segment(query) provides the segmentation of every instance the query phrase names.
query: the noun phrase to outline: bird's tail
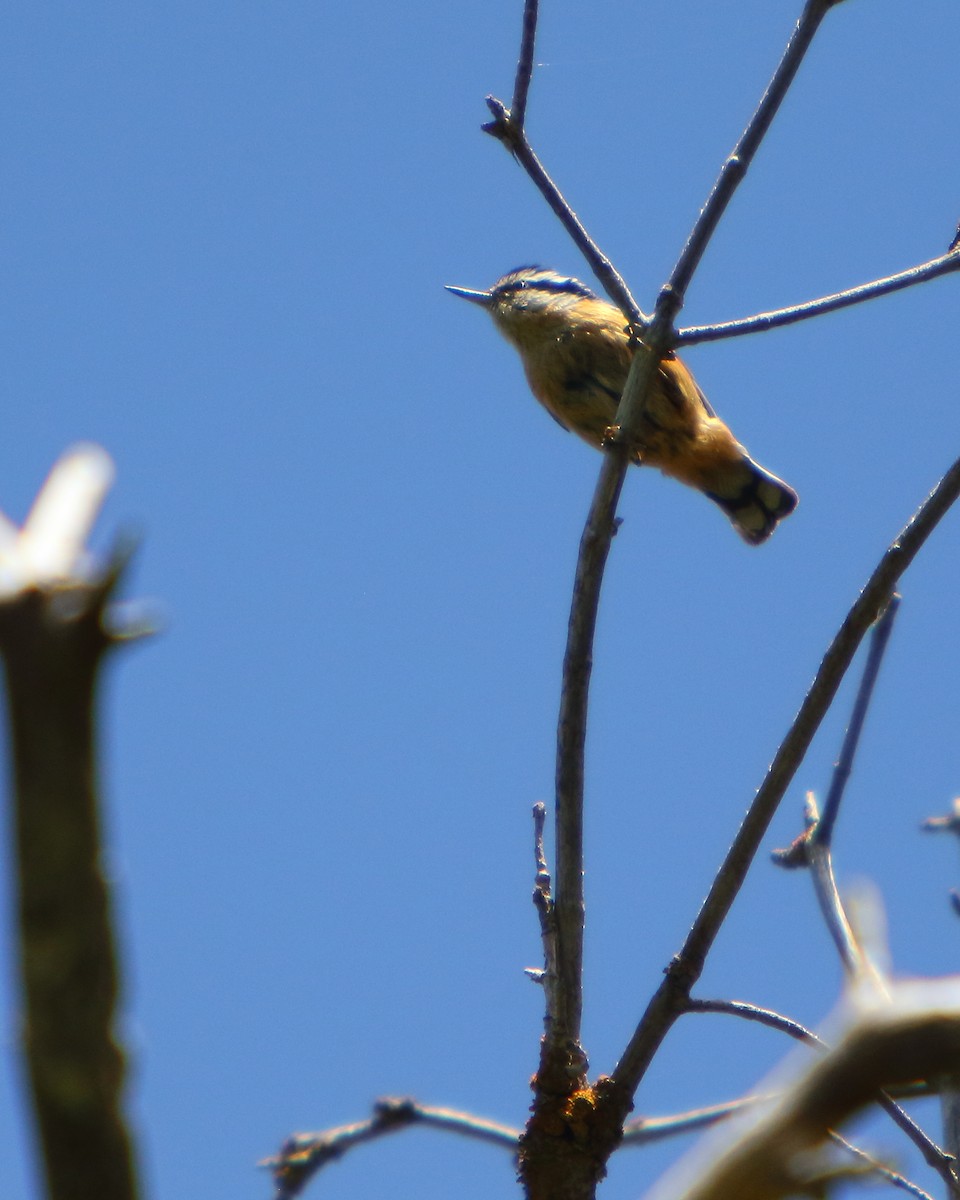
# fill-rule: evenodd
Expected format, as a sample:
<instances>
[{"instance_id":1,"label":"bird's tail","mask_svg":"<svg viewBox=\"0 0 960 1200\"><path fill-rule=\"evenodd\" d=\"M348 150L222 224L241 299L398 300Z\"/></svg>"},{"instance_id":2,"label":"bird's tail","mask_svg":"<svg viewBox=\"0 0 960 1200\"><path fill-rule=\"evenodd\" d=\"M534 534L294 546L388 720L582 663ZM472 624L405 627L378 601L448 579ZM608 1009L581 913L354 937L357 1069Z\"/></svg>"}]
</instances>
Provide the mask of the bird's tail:
<instances>
[{"instance_id":1,"label":"bird's tail","mask_svg":"<svg viewBox=\"0 0 960 1200\"><path fill-rule=\"evenodd\" d=\"M761 544L772 534L781 520L793 512L798 502L798 494L783 481L759 465L744 453L741 463L724 471L722 490L706 490L706 494L725 512L740 535L751 545Z\"/></svg>"}]
</instances>

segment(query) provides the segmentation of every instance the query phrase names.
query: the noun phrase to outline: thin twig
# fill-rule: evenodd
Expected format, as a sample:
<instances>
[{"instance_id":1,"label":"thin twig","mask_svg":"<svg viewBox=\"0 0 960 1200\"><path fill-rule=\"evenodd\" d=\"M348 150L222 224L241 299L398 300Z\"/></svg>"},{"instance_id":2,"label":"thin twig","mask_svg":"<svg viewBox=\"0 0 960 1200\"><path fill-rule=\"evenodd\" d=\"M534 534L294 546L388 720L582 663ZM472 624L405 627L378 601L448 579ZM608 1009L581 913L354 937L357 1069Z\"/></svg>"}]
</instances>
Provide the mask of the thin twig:
<instances>
[{"instance_id":1,"label":"thin twig","mask_svg":"<svg viewBox=\"0 0 960 1200\"><path fill-rule=\"evenodd\" d=\"M641 1118L625 1124L621 1148L640 1147L674 1136L694 1132L703 1128L708 1128L761 1103L769 1103L775 1096L747 1096L738 1099L660 1118ZM829 1136L836 1145L862 1162L873 1172L881 1176L892 1185L906 1191L920 1200L934 1200L931 1196L917 1185L881 1162L834 1131L830 1131Z\"/></svg>"},{"instance_id":2,"label":"thin twig","mask_svg":"<svg viewBox=\"0 0 960 1200\"><path fill-rule=\"evenodd\" d=\"M693 326L679 330L676 337L676 345L688 345L716 341L785 326L874 299L933 279L960 269L960 245L944 255L899 273L804 303L731 321L705 326Z\"/></svg>"},{"instance_id":3,"label":"thin twig","mask_svg":"<svg viewBox=\"0 0 960 1200\"><path fill-rule=\"evenodd\" d=\"M807 0L784 54L749 124L724 164L682 253L669 285L677 292L681 307L687 286L728 204L747 171L801 64L822 20L831 6L831 0Z\"/></svg>"},{"instance_id":4,"label":"thin twig","mask_svg":"<svg viewBox=\"0 0 960 1200\"><path fill-rule=\"evenodd\" d=\"M894 593L874 626L869 652L822 816L817 817L815 800L810 796L810 833L804 844L805 853L819 906L845 969L852 976L868 976L876 990L886 992L886 984L860 945L849 922L836 882L832 859L832 836L846 784L849 778L878 675L901 599ZM955 1190L957 1181L953 1171L953 1158L936 1144L891 1096L883 1092L879 1098L879 1104L916 1145L929 1165L939 1173L951 1191Z\"/></svg>"},{"instance_id":5,"label":"thin twig","mask_svg":"<svg viewBox=\"0 0 960 1200\"><path fill-rule=\"evenodd\" d=\"M770 857L775 864L789 868L805 867L809 869L818 905L845 970L850 977L868 981L877 995L885 995L887 991L885 980L861 945L847 916L835 878L831 845L818 843L813 837L822 820L815 795L810 791L806 797L805 812L806 831L795 840L788 849L774 851Z\"/></svg>"},{"instance_id":6,"label":"thin twig","mask_svg":"<svg viewBox=\"0 0 960 1200\"><path fill-rule=\"evenodd\" d=\"M745 1096L737 1099L668 1116L638 1118L625 1123L621 1146L640 1146L681 1134L689 1133L710 1126L737 1114L748 1108L771 1099L767 1096Z\"/></svg>"},{"instance_id":7,"label":"thin twig","mask_svg":"<svg viewBox=\"0 0 960 1200\"><path fill-rule=\"evenodd\" d=\"M921 830L931 832L949 832L960 837L960 796L952 801L951 810L947 815L927 818L920 825ZM949 894L951 905L955 913L960 914L960 894L956 889L952 889Z\"/></svg>"},{"instance_id":8,"label":"thin twig","mask_svg":"<svg viewBox=\"0 0 960 1200\"><path fill-rule=\"evenodd\" d=\"M960 1153L960 1075L940 1075L937 1083L940 1094L940 1110L943 1129L944 1150L953 1160L952 1178L949 1182L949 1193L953 1196L960 1196L960 1181L957 1177L957 1158Z\"/></svg>"},{"instance_id":9,"label":"thin twig","mask_svg":"<svg viewBox=\"0 0 960 1200\"><path fill-rule=\"evenodd\" d=\"M639 308L626 283L616 270L611 261L600 249L539 160L526 137L524 130L516 125L504 103L491 95L485 101L495 119L483 125L482 129L502 142L524 169L585 258L594 274L611 299L624 313L628 321L640 330L648 320Z\"/></svg>"},{"instance_id":10,"label":"thin twig","mask_svg":"<svg viewBox=\"0 0 960 1200\"><path fill-rule=\"evenodd\" d=\"M829 1050L828 1045L813 1032L792 1019L774 1011L738 1001L689 999L683 1011L694 1013L716 1013L736 1016L765 1025L819 1050ZM879 1091L876 1098L878 1104L915 1145L928 1165L939 1174L949 1187L953 1187L952 1157L936 1144L896 1101L888 1091Z\"/></svg>"},{"instance_id":11,"label":"thin twig","mask_svg":"<svg viewBox=\"0 0 960 1200\"><path fill-rule=\"evenodd\" d=\"M844 908L834 874L832 855L832 837L846 785L852 772L853 764L879 671L899 606L899 597L895 593L874 626L863 674L839 756L835 765L827 798L821 815L817 816L815 798L808 797L809 834L803 841L804 857L809 869L819 907L846 971L852 976L869 974L875 988L886 990L883 981L858 942Z\"/></svg>"},{"instance_id":12,"label":"thin twig","mask_svg":"<svg viewBox=\"0 0 960 1200\"><path fill-rule=\"evenodd\" d=\"M837 0L807 0L779 64L743 134L726 160L667 282L660 291L653 315L635 355L616 417L619 431L615 440L630 445L635 430L640 429L649 388L648 379L652 378L660 359L676 345L675 318L683 306L690 281L729 203L743 179L789 88L826 13Z\"/></svg>"},{"instance_id":13,"label":"thin twig","mask_svg":"<svg viewBox=\"0 0 960 1200\"><path fill-rule=\"evenodd\" d=\"M485 100L494 119L481 127L484 131L502 142L528 174L585 258L611 300L620 307L629 322L637 328L642 328L646 321L626 283L597 245L536 156L525 134L525 118L528 95L532 79L538 15L538 0L525 0L522 36L511 107L507 109L503 102L490 95Z\"/></svg>"},{"instance_id":14,"label":"thin twig","mask_svg":"<svg viewBox=\"0 0 960 1200\"><path fill-rule=\"evenodd\" d=\"M686 1200L719 1200L730 1197L786 1197L804 1189L806 1152L815 1150L831 1133L856 1112L874 1101L883 1084L901 1084L932 1074L954 1071L960 1060L960 1012L952 1002L952 994L929 984L924 996L913 983L903 995L895 993L891 1004L861 1012L837 1045L815 1061L785 1092L778 1103L740 1136L702 1159L704 1167L682 1193Z\"/></svg>"},{"instance_id":15,"label":"thin twig","mask_svg":"<svg viewBox=\"0 0 960 1200\"><path fill-rule=\"evenodd\" d=\"M768 1103L777 1097L771 1096L746 1096L735 1100L658 1118L639 1118L625 1124L621 1148L641 1147L670 1137L689 1133L715 1125L761 1103ZM830 1131L829 1136L836 1145L862 1162L892 1185L906 1191L920 1200L934 1200L930 1195L907 1178L891 1169L835 1131Z\"/></svg>"},{"instance_id":16,"label":"thin twig","mask_svg":"<svg viewBox=\"0 0 960 1200\"><path fill-rule=\"evenodd\" d=\"M691 991L700 976L709 951L737 895L769 825L845 675L867 630L890 599L897 582L960 493L960 460L955 462L884 554L865 587L847 615L823 659L815 679L793 723L777 753L682 948L666 970L665 979L654 994L612 1077L631 1098L670 1026L684 1009Z\"/></svg>"},{"instance_id":17,"label":"thin twig","mask_svg":"<svg viewBox=\"0 0 960 1200\"><path fill-rule=\"evenodd\" d=\"M262 1161L259 1165L272 1170L275 1186L275 1200L293 1200L320 1169L356 1147L417 1124L430 1126L465 1137L486 1142L516 1152L520 1130L453 1109L423 1105L409 1098L388 1097L377 1101L370 1119L320 1132L294 1135L284 1143L277 1156Z\"/></svg>"},{"instance_id":18,"label":"thin twig","mask_svg":"<svg viewBox=\"0 0 960 1200\"><path fill-rule=\"evenodd\" d=\"M558 992L557 941L556 922L551 890L551 880L544 852L543 839L546 816L546 806L538 801L533 808L535 840L534 845L535 852L536 874L533 898L539 917L545 967L539 971L527 969L528 977L543 985L545 993L545 1027L549 1030L557 1021Z\"/></svg>"},{"instance_id":19,"label":"thin twig","mask_svg":"<svg viewBox=\"0 0 960 1200\"><path fill-rule=\"evenodd\" d=\"M538 903L545 954L546 1028L540 1067L541 1084L550 1075L561 1092L570 1089L587 1065L579 1045L582 998L583 919L582 838L583 754L592 647L603 567L609 551L617 505L627 466L626 452L611 450L605 458L581 541L569 628L558 724L555 900L548 900L538 886ZM630 320L642 324L644 317L621 277L587 232L534 153L524 133L526 103L532 76L538 7L535 0L526 0L521 44L511 110L492 95L486 101L494 119L482 128L503 142L526 171L586 258L601 283Z\"/></svg>"},{"instance_id":20,"label":"thin twig","mask_svg":"<svg viewBox=\"0 0 960 1200\"><path fill-rule=\"evenodd\" d=\"M878 675L900 605L900 595L894 594L873 628L867 660L839 757L833 772L830 789L823 806L822 814L811 835L811 842L824 847L829 847L846 784L849 778Z\"/></svg>"},{"instance_id":21,"label":"thin twig","mask_svg":"<svg viewBox=\"0 0 960 1200\"><path fill-rule=\"evenodd\" d=\"M847 917L834 874L831 847L813 844L812 838L805 846L806 858L811 874L816 898L826 925L847 974L852 977L868 976L874 988L881 993L885 992L885 985L880 975L861 946ZM811 820L811 834L818 823L815 800L811 793L807 802Z\"/></svg>"},{"instance_id":22,"label":"thin twig","mask_svg":"<svg viewBox=\"0 0 960 1200\"><path fill-rule=\"evenodd\" d=\"M831 1131L829 1135L832 1141L848 1153L862 1161L871 1171L880 1175L892 1185L911 1194L921 1200L934 1200L929 1194L904 1176L890 1169L871 1155L851 1143L835 1131Z\"/></svg>"},{"instance_id":23,"label":"thin twig","mask_svg":"<svg viewBox=\"0 0 960 1200\"><path fill-rule=\"evenodd\" d=\"M522 129L524 125L527 100L532 77L538 14L538 0L525 0L521 45L510 112L510 118L518 129Z\"/></svg>"},{"instance_id":24,"label":"thin twig","mask_svg":"<svg viewBox=\"0 0 960 1200\"><path fill-rule=\"evenodd\" d=\"M684 1011L690 1013L702 1013L732 1015L761 1024L787 1034L796 1040L824 1050L827 1045L816 1034L799 1023L775 1011L740 1001L705 999L691 999L686 1002Z\"/></svg>"},{"instance_id":25,"label":"thin twig","mask_svg":"<svg viewBox=\"0 0 960 1200\"><path fill-rule=\"evenodd\" d=\"M954 1170L954 1158L929 1137L926 1133L896 1101L889 1092L885 1091L879 1094L878 1104L913 1143L925 1161L942 1179L951 1195L956 1194L957 1180Z\"/></svg>"}]
</instances>

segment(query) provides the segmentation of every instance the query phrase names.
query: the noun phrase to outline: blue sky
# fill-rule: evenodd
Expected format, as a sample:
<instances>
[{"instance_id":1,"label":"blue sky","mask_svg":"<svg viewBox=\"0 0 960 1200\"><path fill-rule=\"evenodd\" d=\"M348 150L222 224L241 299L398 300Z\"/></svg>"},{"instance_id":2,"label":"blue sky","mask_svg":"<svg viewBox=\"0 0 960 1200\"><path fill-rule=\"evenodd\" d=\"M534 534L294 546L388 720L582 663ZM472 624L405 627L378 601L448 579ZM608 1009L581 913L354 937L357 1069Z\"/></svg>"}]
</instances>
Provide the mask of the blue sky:
<instances>
[{"instance_id":1,"label":"blue sky","mask_svg":"<svg viewBox=\"0 0 960 1200\"><path fill-rule=\"evenodd\" d=\"M148 2L18 5L3 16L0 222L5 299L0 508L20 520L54 458L78 438L103 443L120 473L98 537L133 528L144 539L129 590L162 606L166 632L113 665L103 697L103 787L127 968L127 1033L135 1066L130 1094L148 1195L260 1200L271 1186L254 1165L289 1133L362 1118L377 1095L408 1093L521 1125L541 1026L541 997L522 969L541 960L532 891L531 804L551 795L559 671L576 547L600 460L546 417L528 394L515 356L481 313L444 293L444 282L484 288L519 263L540 262L581 277L586 269L531 185L499 146L479 132L489 91L510 100L521 1L388 4ZM710 400L756 457L799 490L801 506L766 547L746 548L711 504L652 471L630 474L598 628L588 767L585 1044L595 1073L611 1068L682 938L837 625L883 549L960 450L956 277L789 330L694 349L686 356ZM683 323L729 319L840 289L941 254L960 220L960 159L956 152L957 0L848 0L831 15L690 290ZM799 0L612 0L600 9L545 2L527 126L535 147L591 231L649 309L716 174L767 80L800 7ZM916 831L959 792L956 583L960 514L949 516L903 582L904 601L836 838L840 882L870 879L885 897L894 962L902 973L952 973L960 960L960 928L945 895L960 879L956 847ZM837 999L841 976L805 877L775 871L762 854L710 961L698 994L752 1000L818 1025ZM508 1194L512 1168L496 1151L417 1131L357 1153L314 1183L311 1194L414 1197ZM774 1033L702 1016L675 1028L638 1096L638 1112L660 1114L733 1097L788 1050ZM10 968L3 974L0 1194L37 1197L18 1089ZM848 686L787 797L766 849L798 833L805 790L825 791L850 701ZM616 1158L605 1196L639 1197L677 1147ZM910 1159L893 1128L875 1126L871 1143Z\"/></svg>"}]
</instances>

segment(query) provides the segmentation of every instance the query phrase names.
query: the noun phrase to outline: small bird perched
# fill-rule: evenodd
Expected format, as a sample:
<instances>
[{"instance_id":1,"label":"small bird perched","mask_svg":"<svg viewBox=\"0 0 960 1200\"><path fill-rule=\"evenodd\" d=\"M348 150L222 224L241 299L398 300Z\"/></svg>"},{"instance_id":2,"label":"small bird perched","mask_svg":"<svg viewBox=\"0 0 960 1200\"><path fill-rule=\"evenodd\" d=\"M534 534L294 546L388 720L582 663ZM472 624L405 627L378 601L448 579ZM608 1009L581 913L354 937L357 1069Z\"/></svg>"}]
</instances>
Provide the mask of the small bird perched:
<instances>
[{"instance_id":1,"label":"small bird perched","mask_svg":"<svg viewBox=\"0 0 960 1200\"><path fill-rule=\"evenodd\" d=\"M518 349L532 393L563 427L574 432L599 449L610 434L633 355L625 319L619 308L599 298L581 282L535 266L518 268L500 279L489 292L448 286L449 291L488 309L499 331ZM705 494L725 512L740 535L753 546L767 540L780 520L794 511L799 497L788 485L753 461L725 424L716 415L686 366L672 353L661 361L646 407L635 462L652 466Z\"/></svg>"}]
</instances>

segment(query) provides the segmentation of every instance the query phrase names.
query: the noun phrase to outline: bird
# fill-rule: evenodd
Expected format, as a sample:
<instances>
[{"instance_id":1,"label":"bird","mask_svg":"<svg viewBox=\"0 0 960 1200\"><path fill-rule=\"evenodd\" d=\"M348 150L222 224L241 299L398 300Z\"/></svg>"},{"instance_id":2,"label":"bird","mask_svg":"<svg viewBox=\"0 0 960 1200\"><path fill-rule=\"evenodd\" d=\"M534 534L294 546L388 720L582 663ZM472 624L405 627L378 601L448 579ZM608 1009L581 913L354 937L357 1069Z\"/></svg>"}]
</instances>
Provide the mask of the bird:
<instances>
[{"instance_id":1,"label":"bird","mask_svg":"<svg viewBox=\"0 0 960 1200\"><path fill-rule=\"evenodd\" d=\"M600 449L609 439L634 352L626 319L619 308L602 299L581 281L535 265L517 268L500 278L487 292L447 284L447 291L487 309L499 331L519 352L531 392L560 425ZM633 462L659 468L664 474L702 492L723 510L741 537L751 546L764 542L799 503L797 493L782 480L755 462L712 408L686 365L672 351L661 360L646 404L637 446L630 454Z\"/></svg>"}]
</instances>

